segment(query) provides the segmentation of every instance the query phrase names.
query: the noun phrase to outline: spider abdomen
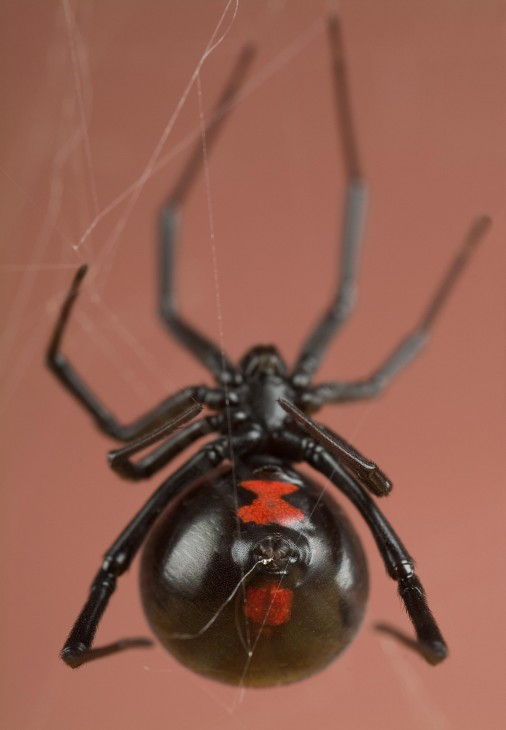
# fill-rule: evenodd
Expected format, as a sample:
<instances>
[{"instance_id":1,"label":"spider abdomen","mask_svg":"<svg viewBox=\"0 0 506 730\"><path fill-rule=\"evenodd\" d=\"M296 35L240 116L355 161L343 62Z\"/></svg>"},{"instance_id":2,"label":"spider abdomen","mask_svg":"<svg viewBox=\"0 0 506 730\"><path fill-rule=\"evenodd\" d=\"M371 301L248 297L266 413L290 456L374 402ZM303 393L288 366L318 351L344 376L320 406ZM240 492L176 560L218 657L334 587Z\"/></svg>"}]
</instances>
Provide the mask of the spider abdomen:
<instances>
[{"instance_id":1,"label":"spider abdomen","mask_svg":"<svg viewBox=\"0 0 506 730\"><path fill-rule=\"evenodd\" d=\"M226 683L256 686L268 686L292 682L313 674L334 659L348 644L358 629L364 610L368 589L367 567L360 543L352 527L338 506L322 492L321 488L292 471L279 470L267 478L240 467L235 474L229 469L190 492L160 518L147 542L141 566L141 584L144 607L151 626L163 645L182 663L198 673Z\"/></svg>"}]
</instances>

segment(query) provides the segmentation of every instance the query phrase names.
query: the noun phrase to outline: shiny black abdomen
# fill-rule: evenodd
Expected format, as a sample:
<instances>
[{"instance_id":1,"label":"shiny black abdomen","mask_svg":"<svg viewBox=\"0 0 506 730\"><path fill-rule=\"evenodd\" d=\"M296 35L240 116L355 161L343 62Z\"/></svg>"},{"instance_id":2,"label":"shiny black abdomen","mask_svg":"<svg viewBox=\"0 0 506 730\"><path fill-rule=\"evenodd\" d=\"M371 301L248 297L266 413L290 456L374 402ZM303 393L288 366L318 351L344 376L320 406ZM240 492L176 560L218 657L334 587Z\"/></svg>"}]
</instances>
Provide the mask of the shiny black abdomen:
<instances>
[{"instance_id":1,"label":"shiny black abdomen","mask_svg":"<svg viewBox=\"0 0 506 730\"><path fill-rule=\"evenodd\" d=\"M368 589L367 567L360 543L351 525L339 507L320 487L292 470L271 468L251 471L239 466L240 473L228 469L208 481L202 482L162 515L147 541L141 568L141 586L145 610L154 632L165 646L179 661L200 674L226 683L262 686L289 683L303 678L321 669L346 647L358 629L364 610Z\"/></svg>"}]
</instances>

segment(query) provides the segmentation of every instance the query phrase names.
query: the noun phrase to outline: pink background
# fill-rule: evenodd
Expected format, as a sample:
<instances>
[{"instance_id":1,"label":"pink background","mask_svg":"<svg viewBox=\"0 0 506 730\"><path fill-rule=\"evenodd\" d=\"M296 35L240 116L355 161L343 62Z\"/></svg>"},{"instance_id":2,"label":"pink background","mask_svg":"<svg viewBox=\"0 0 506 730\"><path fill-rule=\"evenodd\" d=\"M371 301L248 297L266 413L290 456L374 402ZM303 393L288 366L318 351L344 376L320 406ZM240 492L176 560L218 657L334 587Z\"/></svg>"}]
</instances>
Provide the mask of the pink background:
<instances>
[{"instance_id":1,"label":"pink background","mask_svg":"<svg viewBox=\"0 0 506 730\"><path fill-rule=\"evenodd\" d=\"M1 294L5 300L2 355L3 477L0 533L2 569L2 727L27 730L160 729L347 728L495 730L504 727L504 447L505 301L505 5L500 0L346 0L340 3L360 150L371 193L358 311L318 373L322 379L366 376L416 321L473 218L485 211L495 223L450 301L427 352L378 401L325 410L321 418L383 467L396 486L384 509L415 556L432 605L450 645L452 658L435 669L373 628L379 620L410 630L369 535L350 507L371 561L371 599L362 631L348 652L327 670L304 683L280 689L243 692L198 678L176 664L161 648L132 651L71 672L58 660L58 651L84 599L102 553L167 472L137 486L123 482L106 468L105 452L113 446L43 368L43 351L73 270L84 260L92 266L64 348L110 408L127 421L182 385L210 381L200 367L170 341L156 318L156 229L158 209L189 153L188 140L199 136L199 101L194 84L160 154L161 166L133 193L226 7L226 0L110 0L99 3L3 0L0 11L3 134L0 154ZM336 260L335 235L343 192L343 175L337 142L325 25L329 2L245 0L230 6L220 33L226 37L201 67L203 113L207 115L243 43L254 40L259 53L240 100L208 165L218 278L213 273L208 201L203 176L187 203L178 266L178 290L185 315L224 345L234 359L255 342L276 342L290 360L331 294ZM99 630L99 642L149 633L140 608L135 567L122 581Z\"/></svg>"}]
</instances>

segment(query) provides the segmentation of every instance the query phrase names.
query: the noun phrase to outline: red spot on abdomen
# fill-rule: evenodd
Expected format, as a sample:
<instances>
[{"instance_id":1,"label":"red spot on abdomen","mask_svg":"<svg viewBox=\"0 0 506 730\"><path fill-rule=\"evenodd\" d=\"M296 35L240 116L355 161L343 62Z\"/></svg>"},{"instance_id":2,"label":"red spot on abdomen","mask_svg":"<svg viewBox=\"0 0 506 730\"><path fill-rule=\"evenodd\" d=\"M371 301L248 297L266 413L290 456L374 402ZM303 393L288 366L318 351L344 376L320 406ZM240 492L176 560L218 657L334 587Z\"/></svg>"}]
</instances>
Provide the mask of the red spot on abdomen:
<instances>
[{"instance_id":1,"label":"red spot on abdomen","mask_svg":"<svg viewBox=\"0 0 506 730\"><path fill-rule=\"evenodd\" d=\"M260 524L276 523L285 526L302 521L304 517L304 513L281 498L299 489L295 485L283 482L255 480L240 482L241 486L255 493L257 497L251 504L238 509L238 515L243 522L253 522Z\"/></svg>"},{"instance_id":2,"label":"red spot on abdomen","mask_svg":"<svg viewBox=\"0 0 506 730\"><path fill-rule=\"evenodd\" d=\"M247 618L257 624L264 626L278 626L289 621L291 614L291 610L293 599L293 593L291 589L281 588L277 583L271 582L259 587L248 587L244 607L244 612Z\"/></svg>"}]
</instances>

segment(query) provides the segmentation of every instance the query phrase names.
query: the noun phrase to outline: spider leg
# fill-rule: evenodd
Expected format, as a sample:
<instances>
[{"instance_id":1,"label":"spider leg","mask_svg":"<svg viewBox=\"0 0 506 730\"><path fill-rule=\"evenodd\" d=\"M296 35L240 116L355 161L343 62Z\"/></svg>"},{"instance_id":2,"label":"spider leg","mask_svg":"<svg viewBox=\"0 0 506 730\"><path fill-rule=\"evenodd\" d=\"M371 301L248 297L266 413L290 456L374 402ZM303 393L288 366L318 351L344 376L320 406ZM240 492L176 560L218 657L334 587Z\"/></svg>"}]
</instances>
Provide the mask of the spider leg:
<instances>
[{"instance_id":1,"label":"spider leg","mask_svg":"<svg viewBox=\"0 0 506 730\"><path fill-rule=\"evenodd\" d=\"M325 383L311 388L303 398L304 405L311 409L317 409L326 403L371 398L381 393L397 374L403 370L419 353L426 344L433 327L449 295L460 275L491 223L490 217L482 216L474 222L430 302L418 325L394 350L381 365L366 379L345 383Z\"/></svg>"},{"instance_id":2,"label":"spider leg","mask_svg":"<svg viewBox=\"0 0 506 730\"><path fill-rule=\"evenodd\" d=\"M390 577L397 581L399 594L404 604L417 636L420 652L430 663L435 664L443 660L449 651L428 605L423 587L415 573L413 561L403 544L391 526L362 485L345 470L336 458L321 445L310 439L291 434L284 442L293 451L298 450L297 458L306 462L329 479L331 483L347 496L361 514L371 531Z\"/></svg>"},{"instance_id":3,"label":"spider leg","mask_svg":"<svg viewBox=\"0 0 506 730\"><path fill-rule=\"evenodd\" d=\"M120 641L98 649L92 648L93 640L103 614L116 587L117 579L128 569L152 526L162 511L170 501L202 475L220 465L229 456L231 445L236 453L244 452L253 448L260 437L258 431L253 429L230 439L226 437L221 437L204 446L158 488L119 536L106 553L100 569L92 582L89 596L66 641L61 653L62 658L70 667L75 667L101 656L139 645L139 639Z\"/></svg>"},{"instance_id":4,"label":"spider leg","mask_svg":"<svg viewBox=\"0 0 506 730\"><path fill-rule=\"evenodd\" d=\"M138 480L147 478L169 463L175 457L197 440L202 437L218 430L225 420L224 414L216 414L194 422L183 428L151 453L136 463L132 462L131 458L134 454L174 431L182 425L181 418L179 424L170 423L170 429L165 427L148 436L119 449L111 450L108 454L108 462L112 469L125 479Z\"/></svg>"},{"instance_id":5,"label":"spider leg","mask_svg":"<svg viewBox=\"0 0 506 730\"><path fill-rule=\"evenodd\" d=\"M339 279L336 293L328 309L305 341L293 370L292 379L295 385L306 386L320 363L326 348L348 317L354 307L357 272L361 242L366 210L367 193L360 166L351 109L340 24L338 18L331 18L329 22L329 33L333 67L335 92L342 150L346 170L347 188L344 206L344 217L341 237L342 246Z\"/></svg>"},{"instance_id":6,"label":"spider leg","mask_svg":"<svg viewBox=\"0 0 506 730\"><path fill-rule=\"evenodd\" d=\"M225 397L221 389L213 389L202 386L197 386L186 388L173 395L130 424L122 425L116 418L100 401L81 378L66 357L60 351L61 343L83 279L88 267L84 265L79 268L75 275L63 305L46 353L46 364L63 385L93 417L99 428L108 435L119 440L126 441L137 438L152 431L161 424L171 420L199 403L214 407L222 406Z\"/></svg>"},{"instance_id":7,"label":"spider leg","mask_svg":"<svg viewBox=\"0 0 506 730\"><path fill-rule=\"evenodd\" d=\"M305 431L317 442L328 449L368 490L376 496L385 496L389 494L392 488L392 483L376 464L359 453L356 449L326 426L323 426L310 418L293 404L283 399L279 399L280 405L293 419Z\"/></svg>"},{"instance_id":8,"label":"spider leg","mask_svg":"<svg viewBox=\"0 0 506 730\"><path fill-rule=\"evenodd\" d=\"M218 382L223 383L233 381L237 374L235 367L218 346L187 323L178 314L174 290L173 262L174 254L174 246L179 219L179 209L203 164L204 156L201 143L197 143L162 213L161 220L161 289L160 312L163 321L180 344L213 373ZM227 117L227 113L232 105L253 55L253 48L249 46L244 49L237 62L231 77L218 102L205 131L205 154L208 155Z\"/></svg>"}]
</instances>

